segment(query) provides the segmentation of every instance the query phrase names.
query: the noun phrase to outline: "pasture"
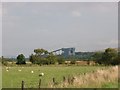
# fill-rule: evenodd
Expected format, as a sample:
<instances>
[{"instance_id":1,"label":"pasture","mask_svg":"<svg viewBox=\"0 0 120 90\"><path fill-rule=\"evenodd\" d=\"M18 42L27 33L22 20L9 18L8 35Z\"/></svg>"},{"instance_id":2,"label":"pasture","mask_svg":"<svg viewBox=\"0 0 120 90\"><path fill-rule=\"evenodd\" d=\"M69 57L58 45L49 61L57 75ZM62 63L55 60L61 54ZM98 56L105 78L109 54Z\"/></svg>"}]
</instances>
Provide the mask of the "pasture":
<instances>
[{"instance_id":1,"label":"pasture","mask_svg":"<svg viewBox=\"0 0 120 90\"><path fill-rule=\"evenodd\" d=\"M96 71L97 70L102 69L106 69L109 67L107 66L108 67L102 66L74 66L76 65L71 66L67 66L61 65L62 66L55 65L57 66L53 65L55 66L33 66L29 67L25 66L18 66L10 67L7 71L5 66L2 67L2 87L5 88L21 88L21 83L23 79L25 83L25 88L38 88L39 79L41 79L41 88L50 88L52 83L52 79L55 78L55 80L58 84L62 83L63 79L63 76L67 77L71 76L75 76L84 75L86 73L91 73ZM114 85L113 87L118 87L117 86L117 81L112 81L114 82L110 82L106 83L102 85L98 86L100 87L111 87L110 88L112 87L112 85ZM45 74L43 76L39 76L41 72ZM90 88L94 88L96 86L87 86ZM111 84L111 86L110 86L109 85L109 83ZM71 86L69 87L74 87L72 86Z\"/></svg>"}]
</instances>

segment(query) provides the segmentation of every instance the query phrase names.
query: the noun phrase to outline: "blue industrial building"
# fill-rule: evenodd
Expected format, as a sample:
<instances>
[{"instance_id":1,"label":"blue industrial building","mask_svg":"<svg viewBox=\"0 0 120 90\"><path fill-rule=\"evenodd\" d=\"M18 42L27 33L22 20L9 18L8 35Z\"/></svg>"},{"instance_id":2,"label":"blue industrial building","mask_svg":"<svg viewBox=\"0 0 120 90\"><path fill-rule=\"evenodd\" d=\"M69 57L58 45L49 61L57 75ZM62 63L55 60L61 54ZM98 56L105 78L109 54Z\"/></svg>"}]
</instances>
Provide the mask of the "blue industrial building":
<instances>
[{"instance_id":1,"label":"blue industrial building","mask_svg":"<svg viewBox=\"0 0 120 90\"><path fill-rule=\"evenodd\" d=\"M56 54L57 54L58 51L60 56L61 55L65 57L72 56L76 55L75 54L75 48L63 48L53 51L52 52Z\"/></svg>"}]
</instances>

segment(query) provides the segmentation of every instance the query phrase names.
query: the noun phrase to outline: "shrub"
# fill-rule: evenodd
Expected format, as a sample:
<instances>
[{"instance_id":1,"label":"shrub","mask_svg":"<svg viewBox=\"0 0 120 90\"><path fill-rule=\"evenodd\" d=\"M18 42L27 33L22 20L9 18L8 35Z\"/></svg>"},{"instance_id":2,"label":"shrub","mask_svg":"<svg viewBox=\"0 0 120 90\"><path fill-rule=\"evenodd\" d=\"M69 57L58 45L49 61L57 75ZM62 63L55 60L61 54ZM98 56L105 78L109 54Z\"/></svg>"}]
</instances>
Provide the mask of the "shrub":
<instances>
[{"instance_id":1,"label":"shrub","mask_svg":"<svg viewBox=\"0 0 120 90\"><path fill-rule=\"evenodd\" d=\"M57 60L58 64L64 64L65 62L64 58L60 56L56 58L58 59Z\"/></svg>"},{"instance_id":2,"label":"shrub","mask_svg":"<svg viewBox=\"0 0 120 90\"><path fill-rule=\"evenodd\" d=\"M77 61L73 60L69 63L71 64L75 64L76 62Z\"/></svg>"},{"instance_id":3,"label":"shrub","mask_svg":"<svg viewBox=\"0 0 120 90\"><path fill-rule=\"evenodd\" d=\"M16 64L26 64L25 57L23 54L21 54L17 56L17 60Z\"/></svg>"}]
</instances>

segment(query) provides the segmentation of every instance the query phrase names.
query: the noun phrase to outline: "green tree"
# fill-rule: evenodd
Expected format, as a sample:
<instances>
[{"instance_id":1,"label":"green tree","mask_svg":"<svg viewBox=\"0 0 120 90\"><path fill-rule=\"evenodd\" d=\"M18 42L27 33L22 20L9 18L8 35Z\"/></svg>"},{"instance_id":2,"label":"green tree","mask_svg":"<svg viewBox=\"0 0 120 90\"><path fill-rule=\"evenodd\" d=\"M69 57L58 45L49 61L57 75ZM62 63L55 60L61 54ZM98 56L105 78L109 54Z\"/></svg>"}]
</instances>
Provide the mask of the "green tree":
<instances>
[{"instance_id":1,"label":"green tree","mask_svg":"<svg viewBox=\"0 0 120 90\"><path fill-rule=\"evenodd\" d=\"M34 64L38 64L39 59L40 58L36 55L31 54L29 57L29 61Z\"/></svg>"},{"instance_id":2,"label":"green tree","mask_svg":"<svg viewBox=\"0 0 120 90\"><path fill-rule=\"evenodd\" d=\"M36 54L37 55L41 56L41 55L49 53L48 52L48 51L44 49L41 49L37 48L39 49L34 49L34 51Z\"/></svg>"},{"instance_id":3,"label":"green tree","mask_svg":"<svg viewBox=\"0 0 120 90\"><path fill-rule=\"evenodd\" d=\"M100 54L101 53L95 53L94 57L96 58L96 62L100 64L110 65L114 65L119 64L120 61L118 60L120 60L118 55L118 51L116 49L110 48L108 48L104 50L106 51Z\"/></svg>"},{"instance_id":4,"label":"green tree","mask_svg":"<svg viewBox=\"0 0 120 90\"><path fill-rule=\"evenodd\" d=\"M34 63L32 64L37 64L41 65L45 64L49 64L49 62L47 58L47 57L49 54L49 52L47 50L43 49L34 49L34 51L35 55L31 54L29 58L30 62Z\"/></svg>"},{"instance_id":5,"label":"green tree","mask_svg":"<svg viewBox=\"0 0 120 90\"><path fill-rule=\"evenodd\" d=\"M69 63L71 64L75 64L76 62L77 61L73 60Z\"/></svg>"},{"instance_id":6,"label":"green tree","mask_svg":"<svg viewBox=\"0 0 120 90\"><path fill-rule=\"evenodd\" d=\"M46 58L48 62L48 64L55 64L57 62L57 58L53 53L49 53L49 54Z\"/></svg>"},{"instance_id":7,"label":"green tree","mask_svg":"<svg viewBox=\"0 0 120 90\"><path fill-rule=\"evenodd\" d=\"M62 64L66 61L62 58L59 58L51 52L46 51L48 50L42 49L34 49L34 53L36 54L31 54L29 57L30 62L34 63L32 64L46 65L44 64L48 65L51 64L55 64L57 62L60 64Z\"/></svg>"},{"instance_id":8,"label":"green tree","mask_svg":"<svg viewBox=\"0 0 120 90\"><path fill-rule=\"evenodd\" d=\"M34 57L33 56L35 55L31 54L29 57L29 61L33 63L34 63Z\"/></svg>"},{"instance_id":9,"label":"green tree","mask_svg":"<svg viewBox=\"0 0 120 90\"><path fill-rule=\"evenodd\" d=\"M17 60L16 64L26 64L25 56L22 54L21 54L17 56Z\"/></svg>"},{"instance_id":10,"label":"green tree","mask_svg":"<svg viewBox=\"0 0 120 90\"><path fill-rule=\"evenodd\" d=\"M102 60L101 60L103 64L104 64L108 65L113 64L114 61L115 63L118 56L118 54L117 50L111 48L107 48L104 53L102 57Z\"/></svg>"},{"instance_id":11,"label":"green tree","mask_svg":"<svg viewBox=\"0 0 120 90\"><path fill-rule=\"evenodd\" d=\"M65 63L65 59L61 56L58 56L57 58L58 64L64 64Z\"/></svg>"},{"instance_id":12,"label":"green tree","mask_svg":"<svg viewBox=\"0 0 120 90\"><path fill-rule=\"evenodd\" d=\"M118 50L118 54L117 61L119 65L120 63L120 52Z\"/></svg>"},{"instance_id":13,"label":"green tree","mask_svg":"<svg viewBox=\"0 0 120 90\"><path fill-rule=\"evenodd\" d=\"M8 65L8 61L3 57L5 56L2 56L1 59L2 64L6 66Z\"/></svg>"},{"instance_id":14,"label":"green tree","mask_svg":"<svg viewBox=\"0 0 120 90\"><path fill-rule=\"evenodd\" d=\"M101 60L102 58L103 52L97 52L92 56L94 61L97 63L101 64Z\"/></svg>"}]
</instances>

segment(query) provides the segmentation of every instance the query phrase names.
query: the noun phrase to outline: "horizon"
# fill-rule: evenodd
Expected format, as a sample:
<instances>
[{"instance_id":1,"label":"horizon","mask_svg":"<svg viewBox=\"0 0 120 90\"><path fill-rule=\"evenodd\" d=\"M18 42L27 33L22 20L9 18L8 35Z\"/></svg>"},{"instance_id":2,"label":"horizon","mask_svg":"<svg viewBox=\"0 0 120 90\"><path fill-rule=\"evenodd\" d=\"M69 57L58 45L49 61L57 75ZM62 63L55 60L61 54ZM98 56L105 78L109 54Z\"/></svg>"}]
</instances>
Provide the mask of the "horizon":
<instances>
[{"instance_id":1,"label":"horizon","mask_svg":"<svg viewBox=\"0 0 120 90\"><path fill-rule=\"evenodd\" d=\"M76 50L75 48L75 53L78 52L102 52L106 49L108 48L103 48L105 49L91 51L76 51ZM10 56L4 56L2 57L9 58L16 58L19 54L23 54L24 55L24 53L20 52L22 53L20 53L15 56L16 55ZM34 53L35 52L31 52L28 56L25 56L25 58L29 58L30 55ZM107 47L110 48L117 49L119 48L111 47ZM34 48L37 49L41 49L39 48ZM68 47L66 48L70 48L72 47ZM50 52L52 51L47 51ZM44 49L44 48L43 47L43 49ZM56 48L56 50L57 50L57 49ZM34 50L33 49L33 51L34 51Z\"/></svg>"}]
</instances>

